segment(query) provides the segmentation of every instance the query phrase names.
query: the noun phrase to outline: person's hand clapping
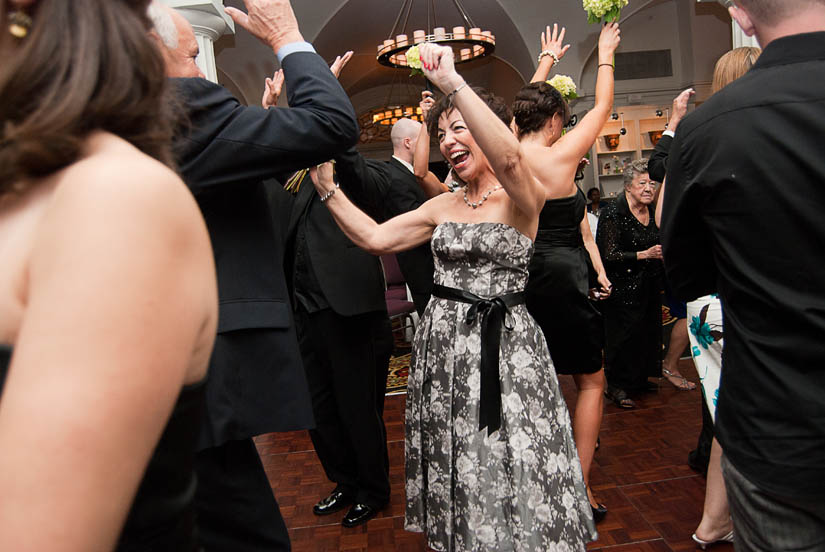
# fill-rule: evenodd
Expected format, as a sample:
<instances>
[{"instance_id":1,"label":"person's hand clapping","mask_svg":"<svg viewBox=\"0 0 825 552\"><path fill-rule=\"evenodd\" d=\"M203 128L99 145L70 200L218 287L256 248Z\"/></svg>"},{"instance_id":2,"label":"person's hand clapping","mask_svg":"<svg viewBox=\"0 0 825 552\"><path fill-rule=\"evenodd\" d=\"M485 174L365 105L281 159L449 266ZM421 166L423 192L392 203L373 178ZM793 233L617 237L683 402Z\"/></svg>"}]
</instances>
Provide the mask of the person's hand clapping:
<instances>
[{"instance_id":1,"label":"person's hand clapping","mask_svg":"<svg viewBox=\"0 0 825 552\"><path fill-rule=\"evenodd\" d=\"M239 25L263 42L271 47L275 53L283 46L289 43L303 41L304 39L299 30L298 24L289 0L242 0L248 13L244 12L233 7L225 7L225 12Z\"/></svg>"},{"instance_id":2,"label":"person's hand clapping","mask_svg":"<svg viewBox=\"0 0 825 552\"><path fill-rule=\"evenodd\" d=\"M691 98L695 93L694 88L689 88L680 93L673 101L672 108L672 114L667 126L668 130L675 131L680 121L687 113L688 104Z\"/></svg>"},{"instance_id":3,"label":"person's hand clapping","mask_svg":"<svg viewBox=\"0 0 825 552\"><path fill-rule=\"evenodd\" d=\"M340 74L343 69L353 56L354 51L348 51L342 56L337 56L334 62L330 65L330 69L333 74L336 78L339 78Z\"/></svg>"},{"instance_id":4,"label":"person's hand clapping","mask_svg":"<svg viewBox=\"0 0 825 552\"><path fill-rule=\"evenodd\" d=\"M620 31L618 23L606 23L602 28L598 44L598 50L599 64L612 64L615 52L619 45L620 41Z\"/></svg>"},{"instance_id":5,"label":"person's hand clapping","mask_svg":"<svg viewBox=\"0 0 825 552\"><path fill-rule=\"evenodd\" d=\"M262 98L262 107L265 109L276 106L284 83L284 75L282 69L279 69L274 73L272 78L266 78L265 83L265 89Z\"/></svg>"},{"instance_id":6,"label":"person's hand clapping","mask_svg":"<svg viewBox=\"0 0 825 552\"><path fill-rule=\"evenodd\" d=\"M420 57L422 64L422 70L426 78L438 86L440 90L446 94L453 92L457 87L464 83L463 79L458 74L455 69L454 62L454 56L452 48L445 46L441 46L430 43L426 43L419 46Z\"/></svg>"}]
</instances>

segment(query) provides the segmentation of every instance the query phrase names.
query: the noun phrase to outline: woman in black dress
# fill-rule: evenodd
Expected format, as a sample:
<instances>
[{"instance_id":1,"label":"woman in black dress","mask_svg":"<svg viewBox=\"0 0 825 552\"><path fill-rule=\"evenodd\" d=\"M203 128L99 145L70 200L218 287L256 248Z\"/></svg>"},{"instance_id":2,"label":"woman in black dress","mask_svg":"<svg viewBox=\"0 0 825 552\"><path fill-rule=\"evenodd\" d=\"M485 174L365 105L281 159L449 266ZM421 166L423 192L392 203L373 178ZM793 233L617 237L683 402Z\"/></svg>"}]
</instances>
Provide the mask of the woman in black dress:
<instances>
[{"instance_id":1,"label":"woman in black dress","mask_svg":"<svg viewBox=\"0 0 825 552\"><path fill-rule=\"evenodd\" d=\"M163 59L148 35L147 0L0 0L0 217L0 389L0 550L98 551L169 550L193 552L199 549L194 524L194 451L200 424L205 375L217 324L217 294L214 263L208 233L194 198L171 167L171 118L165 109Z\"/></svg>"},{"instance_id":2,"label":"woman in black dress","mask_svg":"<svg viewBox=\"0 0 825 552\"><path fill-rule=\"evenodd\" d=\"M567 103L556 89L544 81L549 70L549 56L543 57L532 83L522 88L517 95L513 107L518 136L534 174L545 190L545 203L540 215L534 255L530 264L527 290L527 307L544 332L557 373L573 375L578 391L573 423L574 436L586 484L594 454L602 417L604 382L602 367L602 323L600 314L588 296L590 287L598 286L594 293L597 298L610 295L611 284L606 275L586 217L586 200L573 180L579 164L598 136L611 111L614 85L612 59L620 40L618 24L608 24L603 27L599 41L599 64L595 106L572 130L562 136L562 131L570 119ZM606 509L594 500L588 487L588 496L596 521L604 517ZM590 286L589 271L596 271L597 284Z\"/></svg>"},{"instance_id":3,"label":"woman in black dress","mask_svg":"<svg viewBox=\"0 0 825 552\"><path fill-rule=\"evenodd\" d=\"M647 377L661 377L662 329L661 325L662 257L658 228L655 222L652 204L657 184L650 180L647 170L647 160L636 160L624 172L624 193L600 217L597 241L608 275L614 285L613 295L602 304L605 326L605 362L608 387L606 395L622 408L634 408L635 404L627 394L658 387L648 382Z\"/></svg>"}]
</instances>

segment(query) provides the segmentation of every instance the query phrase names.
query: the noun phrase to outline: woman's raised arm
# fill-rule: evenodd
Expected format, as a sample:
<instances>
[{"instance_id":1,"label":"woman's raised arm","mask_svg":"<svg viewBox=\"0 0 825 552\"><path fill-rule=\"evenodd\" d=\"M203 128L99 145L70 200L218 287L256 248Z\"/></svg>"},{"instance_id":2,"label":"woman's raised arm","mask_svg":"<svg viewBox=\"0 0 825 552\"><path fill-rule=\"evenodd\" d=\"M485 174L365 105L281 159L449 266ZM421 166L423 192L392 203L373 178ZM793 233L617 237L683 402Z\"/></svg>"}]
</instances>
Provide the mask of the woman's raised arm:
<instances>
[{"instance_id":1,"label":"woman's raised arm","mask_svg":"<svg viewBox=\"0 0 825 552\"><path fill-rule=\"evenodd\" d=\"M414 172L419 184L422 188L427 196L431 198L449 191L446 185L440 181L436 175L429 170L430 137L427 127L426 121L429 111L434 103L433 94L428 89L422 92L422 99L419 105L422 110L422 115L425 122L421 126L415 149L413 158Z\"/></svg>"},{"instance_id":2,"label":"woman's raised arm","mask_svg":"<svg viewBox=\"0 0 825 552\"><path fill-rule=\"evenodd\" d=\"M549 24L541 35L541 51L539 55L538 64L537 68L530 82L533 83L547 80L551 68L555 66L563 57L570 47L570 44L563 45L566 31L566 28L562 27L559 33L558 23L553 23L552 33Z\"/></svg>"},{"instance_id":3,"label":"woman's raised arm","mask_svg":"<svg viewBox=\"0 0 825 552\"><path fill-rule=\"evenodd\" d=\"M440 46L427 43L420 47L423 70L426 77L434 83L446 94L451 94L453 104L460 112L467 127L487 158L497 178L517 208L529 217L537 216L543 205L545 193L540 184L534 179L523 151L517 139L509 127L498 118L455 70L452 48Z\"/></svg>"},{"instance_id":4,"label":"woman's raised arm","mask_svg":"<svg viewBox=\"0 0 825 552\"><path fill-rule=\"evenodd\" d=\"M599 39L598 58L598 68L595 105L582 119L576 126L558 140L553 148L556 158L574 171L583 156L589 151L609 117L613 106L614 85L613 64L614 53L620 42L620 30L617 23L608 23L603 26Z\"/></svg>"}]
</instances>

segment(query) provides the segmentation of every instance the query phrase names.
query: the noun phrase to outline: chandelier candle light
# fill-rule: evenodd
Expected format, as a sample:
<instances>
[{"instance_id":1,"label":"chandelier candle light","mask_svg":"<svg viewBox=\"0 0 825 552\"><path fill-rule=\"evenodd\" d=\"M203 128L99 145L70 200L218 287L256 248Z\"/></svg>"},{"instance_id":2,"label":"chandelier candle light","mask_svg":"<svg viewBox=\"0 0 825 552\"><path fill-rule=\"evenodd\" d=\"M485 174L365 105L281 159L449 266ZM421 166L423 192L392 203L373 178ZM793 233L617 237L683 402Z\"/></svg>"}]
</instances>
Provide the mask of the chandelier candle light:
<instances>
[{"instance_id":1,"label":"chandelier candle light","mask_svg":"<svg viewBox=\"0 0 825 552\"><path fill-rule=\"evenodd\" d=\"M414 30L411 35L406 29L414 0L404 0L396 21L387 39L378 45L377 61L383 65L395 68L412 68L411 75L420 74L421 65L417 46L422 43L429 42L452 47L456 64L466 62L490 55L494 52L496 41L491 31L482 29L474 24L459 0L451 0L466 26L453 26L450 32L433 21L433 27L428 26L429 32L422 29ZM434 20L435 6L433 0L429 0L428 9L428 24L431 12ZM403 26L398 26L404 16ZM400 30L402 34L395 34Z\"/></svg>"}]
</instances>

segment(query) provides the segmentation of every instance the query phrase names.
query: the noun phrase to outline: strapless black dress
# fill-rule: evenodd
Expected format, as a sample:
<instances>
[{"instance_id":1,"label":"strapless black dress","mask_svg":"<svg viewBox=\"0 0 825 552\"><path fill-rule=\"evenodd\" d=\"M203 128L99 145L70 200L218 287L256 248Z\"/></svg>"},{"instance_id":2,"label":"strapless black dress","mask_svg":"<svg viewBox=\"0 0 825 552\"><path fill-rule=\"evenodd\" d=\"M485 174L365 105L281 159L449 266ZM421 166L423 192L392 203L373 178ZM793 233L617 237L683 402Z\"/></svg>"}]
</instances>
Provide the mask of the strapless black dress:
<instances>
[{"instance_id":1,"label":"strapless black dress","mask_svg":"<svg viewBox=\"0 0 825 552\"><path fill-rule=\"evenodd\" d=\"M192 385L184 386L158 444L150 460L116 547L117 552L145 552L149 551L166 552L196 552L201 550L197 537L193 499L195 494L194 454L201 420L204 396L204 381ZM0 399L13 349L5 345L0 345Z\"/></svg>"},{"instance_id":2,"label":"strapless black dress","mask_svg":"<svg viewBox=\"0 0 825 552\"><path fill-rule=\"evenodd\" d=\"M579 226L585 214L586 199L580 189L574 196L547 200L540 214L534 254L529 266L529 278L526 289L527 295L527 308L543 330L556 371L560 374L594 373L602 368L602 349L604 341L603 325L600 312L588 297L592 264L583 243Z\"/></svg>"}]
</instances>

